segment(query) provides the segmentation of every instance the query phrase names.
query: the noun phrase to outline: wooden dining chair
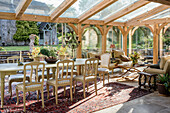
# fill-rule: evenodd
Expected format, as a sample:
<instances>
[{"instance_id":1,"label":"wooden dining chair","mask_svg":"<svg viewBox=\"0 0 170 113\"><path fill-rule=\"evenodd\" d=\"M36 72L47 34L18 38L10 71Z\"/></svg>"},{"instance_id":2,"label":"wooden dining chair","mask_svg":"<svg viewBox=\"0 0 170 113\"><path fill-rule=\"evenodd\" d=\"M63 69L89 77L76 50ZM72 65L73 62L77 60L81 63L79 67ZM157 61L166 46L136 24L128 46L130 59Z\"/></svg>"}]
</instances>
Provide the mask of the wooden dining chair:
<instances>
[{"instance_id":1,"label":"wooden dining chair","mask_svg":"<svg viewBox=\"0 0 170 113\"><path fill-rule=\"evenodd\" d=\"M57 63L57 70L55 79L49 80L47 80L47 97L49 100L49 86L54 86L55 88L55 94L56 100L56 104L58 104L58 87L60 86L65 87L69 85L70 87L70 93L71 101L73 101L72 90L73 75L74 61L70 60L63 60L58 62ZM69 75L69 70L71 70L71 72ZM67 74L64 74L65 73Z\"/></svg>"},{"instance_id":2,"label":"wooden dining chair","mask_svg":"<svg viewBox=\"0 0 170 113\"><path fill-rule=\"evenodd\" d=\"M14 75L9 75L9 81L8 79L9 85L9 89L10 97L12 97L12 83L15 82L22 82L24 77L24 75L22 74L18 74ZM16 63L20 60L20 56L11 56L13 57L8 57L7 59L7 63L10 63L10 60L12 60L12 63ZM29 76L26 76L26 80L29 81ZM23 62L23 57L21 57L21 61Z\"/></svg>"},{"instance_id":3,"label":"wooden dining chair","mask_svg":"<svg viewBox=\"0 0 170 113\"><path fill-rule=\"evenodd\" d=\"M32 91L36 91L37 89L37 91L41 90L42 102L42 108L44 108L44 95L43 90L44 80L44 76L45 64L40 62L30 62L32 63L25 64L24 67L24 74L23 83L19 84L16 85L16 89L17 101L17 106L19 103L18 90L23 91L23 97L24 109L24 113L26 110L26 105L25 107L26 102L25 104L26 100L25 102L26 96L26 92ZM38 69L41 68L42 70L42 81L40 82L38 82ZM27 72L26 74L27 70L30 70L30 82L26 82ZM33 75L33 71L35 71L35 77L36 75L35 79L36 77L35 82L32 78L34 77L32 77ZM36 95L39 96L39 94ZM37 98L38 100L40 99L38 98Z\"/></svg>"},{"instance_id":4,"label":"wooden dining chair","mask_svg":"<svg viewBox=\"0 0 170 113\"><path fill-rule=\"evenodd\" d=\"M86 82L88 84L90 82L94 82L95 86L95 91L97 96L97 75L99 59L95 58L90 58L86 60L85 63L85 67L84 67L85 69L83 75L80 75L73 78L73 83L74 91L75 93L75 87L74 83L76 80L76 84L78 80L79 81L83 83L83 92L84 98L86 97L85 90L85 86ZM88 89L88 86L87 87Z\"/></svg>"}]
</instances>

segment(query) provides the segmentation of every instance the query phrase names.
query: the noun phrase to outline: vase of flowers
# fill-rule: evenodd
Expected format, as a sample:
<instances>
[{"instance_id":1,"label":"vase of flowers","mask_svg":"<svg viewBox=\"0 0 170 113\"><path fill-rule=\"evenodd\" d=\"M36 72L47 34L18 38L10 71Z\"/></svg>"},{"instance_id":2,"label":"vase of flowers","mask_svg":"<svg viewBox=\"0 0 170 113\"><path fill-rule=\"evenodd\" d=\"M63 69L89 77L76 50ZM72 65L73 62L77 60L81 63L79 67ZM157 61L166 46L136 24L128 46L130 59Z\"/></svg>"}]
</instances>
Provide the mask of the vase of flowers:
<instances>
[{"instance_id":1,"label":"vase of flowers","mask_svg":"<svg viewBox=\"0 0 170 113\"><path fill-rule=\"evenodd\" d=\"M58 57L61 61L62 60L66 58L66 53L67 47L65 46L66 47L61 46L58 50L57 53L58 53Z\"/></svg>"},{"instance_id":2,"label":"vase of flowers","mask_svg":"<svg viewBox=\"0 0 170 113\"><path fill-rule=\"evenodd\" d=\"M133 65L133 66L138 63L138 60L140 57L139 53L135 52L133 53L135 54L131 54L130 57L132 61Z\"/></svg>"},{"instance_id":3,"label":"vase of flowers","mask_svg":"<svg viewBox=\"0 0 170 113\"><path fill-rule=\"evenodd\" d=\"M39 47L33 47L32 54L31 52L32 57L34 60L35 61L40 61L40 55L39 57L40 49Z\"/></svg>"}]
</instances>

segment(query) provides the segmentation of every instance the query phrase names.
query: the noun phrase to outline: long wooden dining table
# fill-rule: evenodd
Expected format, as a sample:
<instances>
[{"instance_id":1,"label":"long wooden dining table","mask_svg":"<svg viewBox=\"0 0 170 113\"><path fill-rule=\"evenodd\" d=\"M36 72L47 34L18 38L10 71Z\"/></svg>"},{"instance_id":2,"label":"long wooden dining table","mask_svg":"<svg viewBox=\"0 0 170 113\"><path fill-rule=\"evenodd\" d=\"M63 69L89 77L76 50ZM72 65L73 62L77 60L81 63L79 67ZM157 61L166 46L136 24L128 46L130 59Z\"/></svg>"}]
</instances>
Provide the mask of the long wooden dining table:
<instances>
[{"instance_id":1,"label":"long wooden dining table","mask_svg":"<svg viewBox=\"0 0 170 113\"><path fill-rule=\"evenodd\" d=\"M17 74L18 71L22 71L24 70L24 66L18 66L18 63L7 63L5 64L0 64L0 75L1 81L0 79L1 83L1 108L3 108L4 100L4 96L5 80L5 76L8 75L13 75ZM47 76L49 72L50 67L51 68L52 68L53 75L55 76L56 66L57 66L55 62L55 64L49 64L44 61L43 62L45 63L45 67L47 70ZM76 61L74 63L75 66L81 66L85 65L85 63L86 59L76 59ZM26 62L24 64L28 63L30 62Z\"/></svg>"}]
</instances>

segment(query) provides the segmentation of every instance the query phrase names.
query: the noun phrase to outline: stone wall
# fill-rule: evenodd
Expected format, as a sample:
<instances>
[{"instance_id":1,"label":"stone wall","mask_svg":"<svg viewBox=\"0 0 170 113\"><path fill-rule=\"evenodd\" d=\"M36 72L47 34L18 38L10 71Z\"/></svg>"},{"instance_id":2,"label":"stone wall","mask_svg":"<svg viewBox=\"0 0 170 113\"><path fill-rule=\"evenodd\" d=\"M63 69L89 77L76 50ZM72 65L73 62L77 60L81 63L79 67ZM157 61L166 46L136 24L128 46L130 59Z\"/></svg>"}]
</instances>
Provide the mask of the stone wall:
<instances>
[{"instance_id":1,"label":"stone wall","mask_svg":"<svg viewBox=\"0 0 170 113\"><path fill-rule=\"evenodd\" d=\"M22 45L20 46L25 45L29 45L29 41L25 42L26 41L16 41L13 39L13 35L15 34L17 29L16 26L16 20L1 20L0 18L0 46L2 46L2 43L5 43L5 46L13 46ZM51 33L50 31L46 32L46 37L45 37L48 42L49 43L47 44L51 44L49 42L51 42L51 38L50 40L51 35L52 35L52 39L53 42L56 42L53 44L58 44L58 42L56 30L55 26L53 26L52 33L52 34Z\"/></svg>"}]
</instances>

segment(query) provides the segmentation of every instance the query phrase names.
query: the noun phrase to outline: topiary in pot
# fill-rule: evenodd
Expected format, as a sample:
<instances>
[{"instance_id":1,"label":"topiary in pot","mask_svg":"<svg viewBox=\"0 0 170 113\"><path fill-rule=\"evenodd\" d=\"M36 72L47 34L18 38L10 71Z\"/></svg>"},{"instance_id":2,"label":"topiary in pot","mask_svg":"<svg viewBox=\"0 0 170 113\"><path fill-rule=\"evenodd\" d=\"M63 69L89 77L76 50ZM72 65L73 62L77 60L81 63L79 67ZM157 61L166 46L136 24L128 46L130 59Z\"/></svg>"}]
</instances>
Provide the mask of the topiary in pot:
<instances>
[{"instance_id":1,"label":"topiary in pot","mask_svg":"<svg viewBox=\"0 0 170 113\"><path fill-rule=\"evenodd\" d=\"M158 82L159 80L158 85L158 91L160 94L169 95L170 95L170 75L166 74L162 75L164 76L160 75L158 77Z\"/></svg>"}]
</instances>

